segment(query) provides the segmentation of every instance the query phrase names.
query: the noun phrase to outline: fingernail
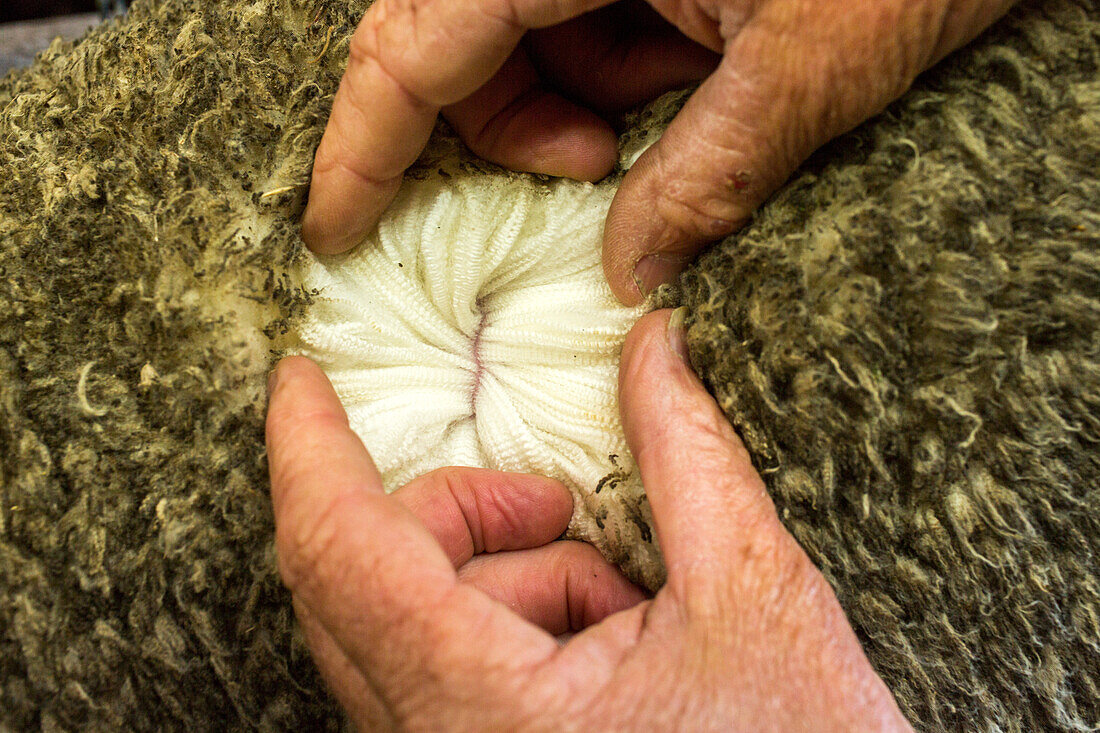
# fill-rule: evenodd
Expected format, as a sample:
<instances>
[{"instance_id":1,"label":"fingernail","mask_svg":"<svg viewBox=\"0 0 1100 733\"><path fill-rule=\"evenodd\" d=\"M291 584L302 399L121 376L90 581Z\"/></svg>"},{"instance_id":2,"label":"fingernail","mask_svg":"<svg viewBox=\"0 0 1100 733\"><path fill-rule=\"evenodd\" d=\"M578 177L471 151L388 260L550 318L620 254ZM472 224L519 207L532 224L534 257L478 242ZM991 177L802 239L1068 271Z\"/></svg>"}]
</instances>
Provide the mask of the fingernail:
<instances>
[{"instance_id":1,"label":"fingernail","mask_svg":"<svg viewBox=\"0 0 1100 733\"><path fill-rule=\"evenodd\" d=\"M643 257L636 265L633 273L634 283L643 297L647 296L660 285L672 282L679 274L690 259L682 256L653 253Z\"/></svg>"},{"instance_id":2,"label":"fingernail","mask_svg":"<svg viewBox=\"0 0 1100 733\"><path fill-rule=\"evenodd\" d=\"M666 337L670 349L679 356L688 367L692 369L686 337L685 321L689 310L685 305L675 309L672 313L667 324Z\"/></svg>"}]
</instances>

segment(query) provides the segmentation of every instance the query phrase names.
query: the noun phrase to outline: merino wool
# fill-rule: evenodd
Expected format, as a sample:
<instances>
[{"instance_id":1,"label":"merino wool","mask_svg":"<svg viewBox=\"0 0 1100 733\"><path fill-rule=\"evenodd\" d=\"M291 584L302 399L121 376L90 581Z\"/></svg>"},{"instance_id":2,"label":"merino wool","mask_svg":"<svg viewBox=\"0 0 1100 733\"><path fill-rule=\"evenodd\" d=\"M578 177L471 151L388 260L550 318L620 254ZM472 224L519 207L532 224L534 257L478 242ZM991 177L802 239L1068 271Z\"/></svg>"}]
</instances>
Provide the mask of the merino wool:
<instances>
[{"instance_id":1,"label":"merino wool","mask_svg":"<svg viewBox=\"0 0 1100 733\"><path fill-rule=\"evenodd\" d=\"M602 224L614 188L564 181L538 185L504 175L447 175L407 183L376 231L350 255L311 264L302 284L316 293L299 330L307 354L325 368L349 414L351 425L373 452L387 488L394 489L416 476L443 465L471 465L511 471L532 471L593 487L610 469L607 455L626 453L615 391L618 357L625 335L641 310L618 305L602 275L599 253Z\"/></svg>"},{"instance_id":2,"label":"merino wool","mask_svg":"<svg viewBox=\"0 0 1100 733\"><path fill-rule=\"evenodd\" d=\"M266 374L276 356L294 348L314 295L301 285L299 223L311 165L364 3L344 0L138 0L125 17L74 43L56 42L27 69L0 79L0 515L0 730L340 730L340 714L313 667L277 573L263 436ZM1024 0L1002 23L922 77L889 110L815 154L741 232L714 247L659 298L689 308L687 339L695 368L743 438L785 525L828 579L874 666L918 731L1085 731L1100 723L1100 222L1100 10L1094 0ZM637 472L621 469L603 478L577 509L599 523L620 514L635 533L603 536L608 556L653 588L661 578ZM661 121L646 113L628 123L627 138L651 139ZM436 160L413 174L431 176Z\"/></svg>"},{"instance_id":3,"label":"merino wool","mask_svg":"<svg viewBox=\"0 0 1100 733\"><path fill-rule=\"evenodd\" d=\"M345 406L351 425L371 452L389 491L433 469L454 464L540 474L562 480L577 496L573 529L608 552L608 542L639 530L620 514L596 516L588 506L605 476L633 469L620 421L617 394L618 359L625 336L644 309L620 305L605 282L600 257L603 222L616 187L613 180L597 185L559 179L540 183L535 177L466 169L450 157L449 166L408 180L374 232L348 255L308 260L301 275L302 287L314 293L297 329L305 353L324 368Z\"/></svg>"}]
</instances>

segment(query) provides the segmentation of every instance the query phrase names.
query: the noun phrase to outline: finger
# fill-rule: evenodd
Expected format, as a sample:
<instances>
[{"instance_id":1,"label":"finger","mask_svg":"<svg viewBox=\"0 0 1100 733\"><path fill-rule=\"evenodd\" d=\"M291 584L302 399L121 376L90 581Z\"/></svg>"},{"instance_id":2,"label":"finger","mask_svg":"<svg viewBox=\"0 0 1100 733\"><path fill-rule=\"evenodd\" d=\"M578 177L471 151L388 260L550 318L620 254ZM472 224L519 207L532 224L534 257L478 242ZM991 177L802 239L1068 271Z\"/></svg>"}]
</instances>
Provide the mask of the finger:
<instances>
[{"instance_id":1,"label":"finger","mask_svg":"<svg viewBox=\"0 0 1100 733\"><path fill-rule=\"evenodd\" d=\"M469 148L477 155L511 169L594 181L608 175L617 159L617 138L608 123L593 113L545 89L522 48L518 48L490 81L462 101L444 108L443 113Z\"/></svg>"},{"instance_id":2,"label":"finger","mask_svg":"<svg viewBox=\"0 0 1100 733\"><path fill-rule=\"evenodd\" d=\"M431 535L404 506L384 495L376 468L356 435L350 429L344 412L328 380L315 364L299 356L280 361L271 393L267 423L268 450L279 562L284 581L295 597L311 611L344 652L381 692L396 698L420 687L410 681L428 679L442 684L453 675L474 671L452 660L514 669L535 664L554 650L554 640L484 596L458 584L452 564ZM467 648L476 631L469 624L493 628L494 644L483 644L474 657Z\"/></svg>"},{"instance_id":3,"label":"finger","mask_svg":"<svg viewBox=\"0 0 1100 733\"><path fill-rule=\"evenodd\" d=\"M976 38L980 33L1004 15L1018 0L949 0L937 26L939 33L934 49L924 64L925 69L939 62L949 54Z\"/></svg>"},{"instance_id":4,"label":"finger","mask_svg":"<svg viewBox=\"0 0 1100 733\"><path fill-rule=\"evenodd\" d=\"M918 74L947 51L968 39L1012 4L1006 0L947 1L927 3L869 3L853 6L842 23L836 22L828 3L751 3L748 12L731 12L720 66L694 94L657 144L643 154L624 178L611 207L605 228L604 267L612 290L625 303L638 303L657 285L672 280L703 246L741 228L753 211L817 148L877 113L906 90Z\"/></svg>"},{"instance_id":5,"label":"finger","mask_svg":"<svg viewBox=\"0 0 1100 733\"><path fill-rule=\"evenodd\" d=\"M843 89L835 88L852 80L849 68L842 68L852 53L851 40L835 29L852 25L822 22L814 5L781 4L789 9L770 15L766 4L735 22L719 67L695 92L660 139L635 162L612 201L605 228L603 259L605 274L614 293L625 303L636 304L660 284L672 281L703 246L735 231L812 150L829 139L823 122L836 123ZM883 86L869 81L867 89Z\"/></svg>"},{"instance_id":6,"label":"finger","mask_svg":"<svg viewBox=\"0 0 1100 733\"><path fill-rule=\"evenodd\" d=\"M274 372L267 417L267 446L280 569L286 586L331 629L354 626L362 606L369 606L382 624L404 611L405 602L396 590L404 586L420 588L431 597L457 582L452 567L430 534L399 504L385 497L379 474L357 435L348 426L347 417L330 383L317 365L302 357L289 357L278 364ZM384 587L373 598L362 592L360 574L368 574L372 582Z\"/></svg>"},{"instance_id":7,"label":"finger","mask_svg":"<svg viewBox=\"0 0 1100 733\"><path fill-rule=\"evenodd\" d=\"M351 718L357 730L369 731L382 730L395 730L397 726L394 717L370 682L358 669L306 605L294 600L293 605L313 660L330 690Z\"/></svg>"},{"instance_id":8,"label":"finger","mask_svg":"<svg viewBox=\"0 0 1100 733\"><path fill-rule=\"evenodd\" d=\"M646 600L645 593L631 583L592 546L581 542L562 541L534 549L476 557L460 569L459 578L512 609L517 614L555 635L584 629L619 611L632 607Z\"/></svg>"},{"instance_id":9,"label":"finger","mask_svg":"<svg viewBox=\"0 0 1100 733\"><path fill-rule=\"evenodd\" d=\"M772 503L740 439L686 362L682 333L683 312L656 311L639 320L625 341L620 369L620 398L625 436L638 465L654 517L658 538L668 570L669 583L700 582L707 584L739 572L739 565L752 559L745 553L783 534Z\"/></svg>"},{"instance_id":10,"label":"finger","mask_svg":"<svg viewBox=\"0 0 1100 733\"><path fill-rule=\"evenodd\" d=\"M527 29L559 23L612 0L486 0L473 4L460 0L438 0L428 12L417 3L381 0L368 9L351 40L348 65L334 101L332 113L316 155L309 198L302 226L302 237L313 251L332 253L346 250L360 241L395 194L403 171L413 162L425 144L440 108L469 96L493 76L510 55Z\"/></svg>"},{"instance_id":11,"label":"finger","mask_svg":"<svg viewBox=\"0 0 1100 733\"><path fill-rule=\"evenodd\" d=\"M525 42L540 73L553 87L567 96L604 113L619 113L665 93L703 80L714 71L720 59L718 54L689 39L645 4L640 8L628 8L618 4L553 27L529 33Z\"/></svg>"},{"instance_id":12,"label":"finger","mask_svg":"<svg viewBox=\"0 0 1100 733\"><path fill-rule=\"evenodd\" d=\"M603 255L604 269L613 293L624 303L636 304L661 283L670 282L704 245L737 230L755 209L789 174L790 162L776 155L767 125L766 99L744 89L741 80L720 69L695 92L661 138L634 163L613 200L606 222Z\"/></svg>"},{"instance_id":13,"label":"finger","mask_svg":"<svg viewBox=\"0 0 1100 733\"><path fill-rule=\"evenodd\" d=\"M571 494L561 483L541 476L508 473L479 469L451 467L437 470L416 479L394 493L394 497L407 507L435 538L457 569L477 554L537 547L552 542L566 530L572 513L573 502Z\"/></svg>"},{"instance_id":14,"label":"finger","mask_svg":"<svg viewBox=\"0 0 1100 733\"><path fill-rule=\"evenodd\" d=\"M803 709L798 720L826 719L841 709L840 731L873 724L876 729L907 730L888 691L872 670L828 583L777 519L774 507L740 440L688 365L682 324L685 311L655 311L640 319L626 339L620 374L620 399L627 442L639 466L668 570L668 581L649 607L644 633L659 643L678 628L699 639L705 657L734 676L750 670L744 684L772 690L800 684L815 694L793 693L814 705L809 719ZM762 708L760 720L769 720L779 729L796 729L800 723L782 718L789 705L775 706L774 700ZM746 710L745 720L756 719L756 712ZM615 654L614 644L601 647Z\"/></svg>"},{"instance_id":15,"label":"finger","mask_svg":"<svg viewBox=\"0 0 1100 733\"><path fill-rule=\"evenodd\" d=\"M405 171L426 144L439 108L411 93L380 64L373 52L364 49L365 42L358 40L371 15L369 10L352 40L348 65L336 94L328 122L315 156L308 201L302 224L302 238L317 253L332 254L350 249L364 237L396 194Z\"/></svg>"}]
</instances>

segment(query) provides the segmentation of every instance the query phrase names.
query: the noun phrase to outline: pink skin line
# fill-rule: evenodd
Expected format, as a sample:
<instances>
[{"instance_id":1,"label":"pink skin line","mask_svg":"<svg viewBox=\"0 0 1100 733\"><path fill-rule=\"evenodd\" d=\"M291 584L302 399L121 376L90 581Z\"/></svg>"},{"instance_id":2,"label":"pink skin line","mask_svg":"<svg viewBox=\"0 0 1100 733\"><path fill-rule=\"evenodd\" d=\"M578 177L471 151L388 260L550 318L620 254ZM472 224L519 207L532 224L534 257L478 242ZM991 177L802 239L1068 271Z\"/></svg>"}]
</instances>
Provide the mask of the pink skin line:
<instances>
[{"instance_id":1,"label":"pink skin line","mask_svg":"<svg viewBox=\"0 0 1100 733\"><path fill-rule=\"evenodd\" d=\"M482 363L480 352L480 343L486 320L487 314L479 298L476 302L478 310L481 315L480 320L475 330L472 342L472 352L474 364L474 383L470 400L470 415L476 417L476 403L480 388L484 367Z\"/></svg>"}]
</instances>

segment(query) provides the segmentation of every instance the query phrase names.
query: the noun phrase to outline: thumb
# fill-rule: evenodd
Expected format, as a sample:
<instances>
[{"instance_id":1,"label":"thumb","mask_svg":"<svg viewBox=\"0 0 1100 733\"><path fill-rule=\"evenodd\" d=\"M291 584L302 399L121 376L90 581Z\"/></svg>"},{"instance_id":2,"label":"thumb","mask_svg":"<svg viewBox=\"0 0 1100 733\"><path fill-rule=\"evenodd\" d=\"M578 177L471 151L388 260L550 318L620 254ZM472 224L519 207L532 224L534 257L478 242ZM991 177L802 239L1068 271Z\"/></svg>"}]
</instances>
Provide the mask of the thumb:
<instances>
[{"instance_id":1,"label":"thumb","mask_svg":"<svg viewBox=\"0 0 1100 733\"><path fill-rule=\"evenodd\" d=\"M773 505L740 440L688 365L684 339L684 315L682 311L655 311L638 320L624 344L620 375L620 400L626 437L640 471L668 571L668 583L658 594L643 621L647 631L661 628L658 609L673 606L698 655L698 669L721 670L728 690L753 690L738 702L737 715L745 730L910 730L882 681L871 667L831 588L777 518Z\"/></svg>"},{"instance_id":2,"label":"thumb","mask_svg":"<svg viewBox=\"0 0 1100 733\"><path fill-rule=\"evenodd\" d=\"M739 229L757 208L816 147L868 117L893 96L895 87L878 78L874 95L848 86L860 84L851 67L863 65L843 55L853 51L834 23L814 22L813 18L779 20L755 16L727 42L719 68L697 89L659 141L642 155L626 175L610 209L605 230L604 267L613 291L624 303L637 303L659 284L671 281L702 247Z\"/></svg>"},{"instance_id":3,"label":"thumb","mask_svg":"<svg viewBox=\"0 0 1100 733\"><path fill-rule=\"evenodd\" d=\"M873 116L906 90L918 72L973 36L1012 5L1009 0L934 0L916 3L859 2L844 5L844 20L837 21L838 3L759 2L742 24L723 18L724 52L721 64L685 105L660 141L640 158L624 179L610 209L605 230L604 269L612 289L623 302L634 305L658 285L672 280L701 247L740 228L754 211L814 149Z\"/></svg>"},{"instance_id":4,"label":"thumb","mask_svg":"<svg viewBox=\"0 0 1100 733\"><path fill-rule=\"evenodd\" d=\"M658 539L668 570L668 583L675 591L720 585L722 580L745 573L744 564L760 552L744 550L748 545L785 544L790 541L776 515L775 508L739 437L690 367L684 342L684 310L655 312L642 317L629 334L622 353L619 390L625 437L638 465L655 522Z\"/></svg>"},{"instance_id":5,"label":"thumb","mask_svg":"<svg viewBox=\"0 0 1100 733\"><path fill-rule=\"evenodd\" d=\"M615 295L624 303L637 304L659 284L671 281L705 244L730 234L745 223L753 210L788 176L790 163L780 162L766 130L757 122L768 114L763 102L740 77L730 72L727 55L718 70L700 86L657 143L647 150L628 171L613 201L606 222L603 254L605 274Z\"/></svg>"}]
</instances>

